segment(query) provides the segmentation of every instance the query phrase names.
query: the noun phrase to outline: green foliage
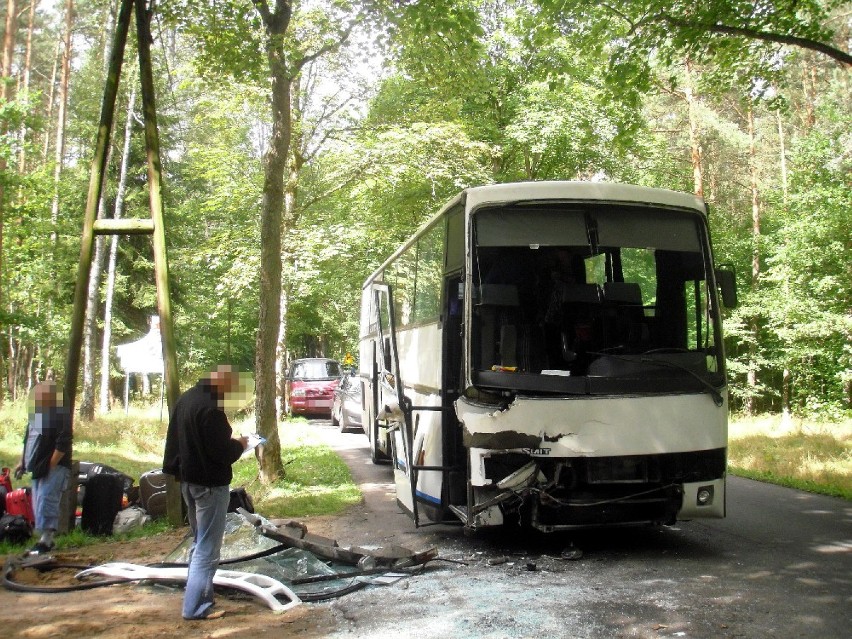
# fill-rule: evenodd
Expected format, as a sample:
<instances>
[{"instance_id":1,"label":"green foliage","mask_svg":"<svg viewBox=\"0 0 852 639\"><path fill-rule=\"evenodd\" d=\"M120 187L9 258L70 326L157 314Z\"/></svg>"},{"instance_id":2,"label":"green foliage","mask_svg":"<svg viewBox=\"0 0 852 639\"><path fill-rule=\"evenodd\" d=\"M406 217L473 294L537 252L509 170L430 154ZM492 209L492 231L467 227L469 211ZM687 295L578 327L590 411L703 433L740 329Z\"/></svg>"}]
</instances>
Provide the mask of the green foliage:
<instances>
[{"instance_id":1,"label":"green foliage","mask_svg":"<svg viewBox=\"0 0 852 639\"><path fill-rule=\"evenodd\" d=\"M440 84L460 80L471 70L470 61L480 58L482 51L481 37L484 31L481 21L482 3L475 0L436 0L432 2L400 2L396 8L391 2L388 8L388 38L394 58L398 61L400 70L411 77L436 79Z\"/></svg>"},{"instance_id":2,"label":"green foliage","mask_svg":"<svg viewBox=\"0 0 852 639\"><path fill-rule=\"evenodd\" d=\"M285 469L285 477L272 485L261 485L258 478L258 464L254 457L249 456L234 464L234 486L244 485L254 500L256 511L268 518L292 518L337 513L361 500L361 492L353 482L347 466L332 450L322 443L310 423L302 420L280 422L278 429ZM253 428L253 421L247 418L245 429ZM235 430L240 431L241 425L235 423Z\"/></svg>"},{"instance_id":3,"label":"green foliage","mask_svg":"<svg viewBox=\"0 0 852 639\"><path fill-rule=\"evenodd\" d=\"M184 136L185 153L173 167L176 179L173 187L169 215L170 268L177 305L176 328L185 369L205 370L222 361L229 361L246 369L253 367L254 332L257 325L257 290L259 255L257 219L261 169L257 151L252 144L251 124L258 116L260 96L249 86L237 95L229 91L217 91L202 84L187 84L182 87L181 97L190 104L188 135Z\"/></svg>"},{"instance_id":4,"label":"green foliage","mask_svg":"<svg viewBox=\"0 0 852 639\"><path fill-rule=\"evenodd\" d=\"M817 404L840 406L847 403L852 367L852 317L848 314L852 304L852 287L850 283L852 256L848 207L852 190L848 177L852 168L848 144L848 118L835 111L836 105L829 103L821 114L822 126L812 130L797 145L793 159L796 169L791 182L787 210L782 213L776 241L767 246L767 277L763 297L767 326L778 346L771 354L779 365L794 369L793 404L798 410L805 410Z\"/></svg>"},{"instance_id":5,"label":"green foliage","mask_svg":"<svg viewBox=\"0 0 852 639\"><path fill-rule=\"evenodd\" d=\"M222 0L201 3L190 0L175 0L158 7L165 22L170 26L190 36L197 45L196 52L200 74L210 79L228 77L251 81L259 85L264 82L266 65L263 55L263 28L259 14L252 8L250 0Z\"/></svg>"},{"instance_id":6,"label":"green foliage","mask_svg":"<svg viewBox=\"0 0 852 639\"><path fill-rule=\"evenodd\" d=\"M712 64L715 70L728 74L767 79L777 74L788 50L785 45L817 50L851 60L848 53L831 45L836 33L831 25L832 13L844 4L839 0L811 0L796 3L776 2L751 3L738 0L716 0L701 2L650 0L626 3L617 8L585 0L535 0L546 17L556 21L561 27L601 41L617 42L610 55L611 86L642 92L649 76L648 61L657 59L667 66L674 66L687 59L703 64Z\"/></svg>"},{"instance_id":7,"label":"green foliage","mask_svg":"<svg viewBox=\"0 0 852 639\"><path fill-rule=\"evenodd\" d=\"M293 18L282 46L292 83L293 109L289 175L293 204L283 244L289 354L340 354L356 349L361 282L448 198L467 186L510 180L599 178L688 191L693 189L692 145L700 145L702 176L718 261L734 264L739 275L741 308L725 313L733 406L755 399L759 408L778 410L786 396L794 413L845 414L852 394L852 342L848 230L850 78L811 43L837 48L844 38L839 1L746 4L725 0L688 4L646 0L617 8L578 0L442 0L438 2L345 0L293 4ZM179 1L157 4L153 28L171 282L182 378L188 380L222 360L253 368L258 324L263 159L270 133L266 34L251 0ZM52 161L56 108L47 108L60 17L38 11L30 91L0 106L0 155L9 161L0 177L4 190L0 319L6 380L14 363L14 390L20 395L34 379L63 373L91 150L103 87L104 26L114 3L90 0L78 4L65 171L55 186ZM156 308L150 237L120 238L112 330L115 344L140 338ZM148 217L144 145L138 121L133 127L124 217ZM113 211L122 139L117 129L106 187L106 215ZM115 120L122 123L135 68L132 36ZM750 170L756 170L761 236L752 235ZM779 126L783 129L788 180L782 185ZM753 287L750 278L753 251L758 250L760 277ZM755 121L755 148L751 151L747 120L749 107ZM18 172L17 159L23 149L28 164ZM53 219L53 192L58 192L58 216ZM749 370L757 373L757 385L747 383ZM368 68L382 71L361 81Z\"/></svg>"}]
</instances>

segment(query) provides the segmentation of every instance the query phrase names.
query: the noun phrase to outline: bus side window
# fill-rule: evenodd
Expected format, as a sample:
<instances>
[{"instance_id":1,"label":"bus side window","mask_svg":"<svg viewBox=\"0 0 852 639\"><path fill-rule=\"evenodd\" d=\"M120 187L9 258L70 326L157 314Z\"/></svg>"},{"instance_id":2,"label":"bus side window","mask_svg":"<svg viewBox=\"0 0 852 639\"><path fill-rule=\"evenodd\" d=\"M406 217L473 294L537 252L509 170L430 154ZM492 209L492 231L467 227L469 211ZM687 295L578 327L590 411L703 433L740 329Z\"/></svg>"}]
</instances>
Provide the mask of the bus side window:
<instances>
[{"instance_id":1,"label":"bus side window","mask_svg":"<svg viewBox=\"0 0 852 639\"><path fill-rule=\"evenodd\" d=\"M383 359L384 357L383 365L384 371L388 372L393 373L393 365L391 351L391 341L389 336L383 338Z\"/></svg>"}]
</instances>

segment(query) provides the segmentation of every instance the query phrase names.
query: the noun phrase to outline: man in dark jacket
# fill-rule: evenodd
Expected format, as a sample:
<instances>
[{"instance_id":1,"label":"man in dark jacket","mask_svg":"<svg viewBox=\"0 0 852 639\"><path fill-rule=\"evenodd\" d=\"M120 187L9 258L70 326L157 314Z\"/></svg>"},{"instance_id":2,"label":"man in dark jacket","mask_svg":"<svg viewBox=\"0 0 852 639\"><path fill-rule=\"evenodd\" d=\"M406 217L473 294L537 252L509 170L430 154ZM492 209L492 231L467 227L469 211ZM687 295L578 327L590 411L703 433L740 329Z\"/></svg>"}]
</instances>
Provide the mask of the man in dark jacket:
<instances>
[{"instance_id":1,"label":"man in dark jacket","mask_svg":"<svg viewBox=\"0 0 852 639\"><path fill-rule=\"evenodd\" d=\"M71 463L71 421L69 411L60 405L58 390L55 381L45 381L36 385L33 390L33 400L24 438L24 445L21 460L15 470L16 477L20 478L25 471L32 474L32 493L36 528L41 534L40 539L31 550L31 554L49 552L54 546L54 538L59 522L61 496L68 485Z\"/></svg>"},{"instance_id":2,"label":"man in dark jacket","mask_svg":"<svg viewBox=\"0 0 852 639\"><path fill-rule=\"evenodd\" d=\"M233 438L231 427L223 409L223 402L226 394L238 387L239 375L233 367L223 365L182 395L172 411L168 428L163 465L163 470L181 482L181 493L187 505L190 528L194 541L189 564L187 583L182 612L185 619L203 619L211 616L214 602L213 579L218 566L229 500L232 465L246 449L248 437Z\"/></svg>"}]
</instances>

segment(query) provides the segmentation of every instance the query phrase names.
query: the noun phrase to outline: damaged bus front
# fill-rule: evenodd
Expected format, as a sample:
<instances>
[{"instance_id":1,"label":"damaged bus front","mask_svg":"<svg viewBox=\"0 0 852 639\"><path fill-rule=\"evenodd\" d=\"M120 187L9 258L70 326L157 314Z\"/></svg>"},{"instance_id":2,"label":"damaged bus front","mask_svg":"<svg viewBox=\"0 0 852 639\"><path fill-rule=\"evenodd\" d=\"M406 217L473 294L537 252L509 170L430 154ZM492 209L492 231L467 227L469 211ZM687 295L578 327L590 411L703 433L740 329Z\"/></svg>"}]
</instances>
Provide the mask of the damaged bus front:
<instances>
[{"instance_id":1,"label":"damaged bus front","mask_svg":"<svg viewBox=\"0 0 852 639\"><path fill-rule=\"evenodd\" d=\"M724 517L727 434L727 396L717 284L729 305L736 303L732 272L714 267L704 203L697 196L622 185L581 183L533 183L468 189L424 229L442 228L430 285L417 259L428 246L415 242L386 264L380 281L368 282L372 327L361 333L374 348L361 356L372 364L365 407L376 428L371 443L375 458L382 453L382 435L394 470L399 501L419 521L420 511L436 522L453 513L471 530L520 520L544 531L599 525L672 522L679 518ZM430 286L437 317L415 321L418 303ZM400 263L409 252L414 260L403 270Z\"/></svg>"}]
</instances>

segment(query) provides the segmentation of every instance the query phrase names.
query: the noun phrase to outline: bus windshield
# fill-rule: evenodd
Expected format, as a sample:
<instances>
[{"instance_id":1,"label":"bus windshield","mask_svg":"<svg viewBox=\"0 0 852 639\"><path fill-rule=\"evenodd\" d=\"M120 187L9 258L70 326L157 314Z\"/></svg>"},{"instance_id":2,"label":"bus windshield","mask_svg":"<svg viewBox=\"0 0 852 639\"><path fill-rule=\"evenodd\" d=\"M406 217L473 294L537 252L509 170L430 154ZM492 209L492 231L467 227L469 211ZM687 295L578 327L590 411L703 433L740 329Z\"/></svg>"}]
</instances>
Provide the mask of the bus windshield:
<instances>
[{"instance_id":1,"label":"bus windshield","mask_svg":"<svg viewBox=\"0 0 852 639\"><path fill-rule=\"evenodd\" d=\"M470 357L473 382L478 387L534 393L600 394L633 392L686 392L723 384L719 317L709 275L711 268L705 218L697 211L636 205L563 203L546 205L538 204L483 208L473 213L472 291Z\"/></svg>"}]
</instances>

